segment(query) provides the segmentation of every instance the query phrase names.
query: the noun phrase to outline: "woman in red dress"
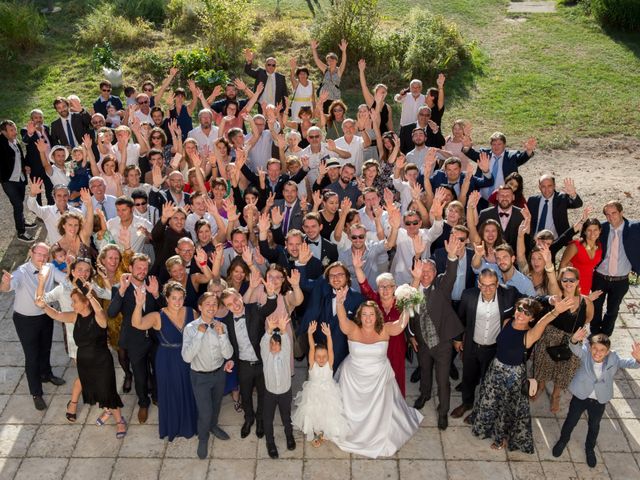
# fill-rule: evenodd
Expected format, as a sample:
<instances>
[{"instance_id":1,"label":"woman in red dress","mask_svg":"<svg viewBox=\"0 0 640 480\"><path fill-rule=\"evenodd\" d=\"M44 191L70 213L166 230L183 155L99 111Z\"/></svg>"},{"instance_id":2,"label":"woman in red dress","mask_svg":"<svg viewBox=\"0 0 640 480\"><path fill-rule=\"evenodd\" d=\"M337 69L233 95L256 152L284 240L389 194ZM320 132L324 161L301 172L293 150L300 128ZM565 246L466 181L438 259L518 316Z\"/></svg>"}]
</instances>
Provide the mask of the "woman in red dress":
<instances>
[{"instance_id":1,"label":"woman in red dress","mask_svg":"<svg viewBox=\"0 0 640 480\"><path fill-rule=\"evenodd\" d=\"M580 275L580 290L582 295L590 295L594 271L596 267L602 260L602 247L599 240L601 232L601 224L596 218L590 218L585 221L580 232L580 240L575 240L567 246L561 260L560 267L572 266L578 270Z\"/></svg>"},{"instance_id":2,"label":"woman in red dress","mask_svg":"<svg viewBox=\"0 0 640 480\"><path fill-rule=\"evenodd\" d=\"M363 269L362 253L353 253L353 264L361 292L367 299L375 301L380 308L383 314L385 323L399 321L401 313L396 306L396 301L394 295L396 287L395 281L393 277L390 273L383 273L377 277L376 282L378 291L376 292L369 284ZM407 348L407 341L404 335L390 336L387 352L388 357L401 393L405 398L405 359Z\"/></svg>"}]
</instances>

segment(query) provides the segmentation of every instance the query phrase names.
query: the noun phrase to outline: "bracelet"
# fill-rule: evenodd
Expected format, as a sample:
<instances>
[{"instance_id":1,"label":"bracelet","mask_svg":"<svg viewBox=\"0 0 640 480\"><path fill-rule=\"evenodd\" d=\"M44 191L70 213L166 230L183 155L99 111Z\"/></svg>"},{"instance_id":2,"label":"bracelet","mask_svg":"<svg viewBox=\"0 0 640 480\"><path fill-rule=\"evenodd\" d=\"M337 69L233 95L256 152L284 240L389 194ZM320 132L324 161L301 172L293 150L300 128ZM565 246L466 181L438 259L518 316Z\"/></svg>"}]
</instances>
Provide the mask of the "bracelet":
<instances>
[{"instance_id":1,"label":"bracelet","mask_svg":"<svg viewBox=\"0 0 640 480\"><path fill-rule=\"evenodd\" d=\"M549 268L545 266L544 270L548 273L551 273L555 271L555 269L556 268L552 267Z\"/></svg>"}]
</instances>

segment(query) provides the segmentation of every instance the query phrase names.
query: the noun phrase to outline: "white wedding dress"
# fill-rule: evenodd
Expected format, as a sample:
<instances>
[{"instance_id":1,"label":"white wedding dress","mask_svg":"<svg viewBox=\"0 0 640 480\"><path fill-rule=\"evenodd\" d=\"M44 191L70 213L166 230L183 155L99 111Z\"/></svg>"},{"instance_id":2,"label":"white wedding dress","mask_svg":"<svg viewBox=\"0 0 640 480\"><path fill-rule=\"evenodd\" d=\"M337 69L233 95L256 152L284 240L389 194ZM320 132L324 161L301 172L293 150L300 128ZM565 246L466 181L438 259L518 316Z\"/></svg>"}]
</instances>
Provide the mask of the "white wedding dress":
<instances>
[{"instance_id":1,"label":"white wedding dress","mask_svg":"<svg viewBox=\"0 0 640 480\"><path fill-rule=\"evenodd\" d=\"M338 447L345 451L373 458L380 456L391 456L399 449L416 433L423 418L422 414L417 410L408 406L399 389L387 355L388 341L380 341L373 344L366 344L349 340L348 344L350 353L341 365L337 373L343 400L344 412L350 427L350 433L335 442Z\"/></svg>"}]
</instances>

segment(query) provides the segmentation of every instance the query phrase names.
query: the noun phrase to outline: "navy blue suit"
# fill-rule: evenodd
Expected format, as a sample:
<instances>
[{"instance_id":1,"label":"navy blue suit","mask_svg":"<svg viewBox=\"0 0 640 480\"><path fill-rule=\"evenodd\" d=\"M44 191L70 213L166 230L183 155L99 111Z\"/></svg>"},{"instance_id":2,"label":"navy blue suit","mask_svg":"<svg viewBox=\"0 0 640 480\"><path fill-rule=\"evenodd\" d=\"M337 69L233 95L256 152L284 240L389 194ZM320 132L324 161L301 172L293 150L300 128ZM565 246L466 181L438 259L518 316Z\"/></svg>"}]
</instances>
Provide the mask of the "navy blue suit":
<instances>
[{"instance_id":1,"label":"navy blue suit","mask_svg":"<svg viewBox=\"0 0 640 480\"><path fill-rule=\"evenodd\" d=\"M534 156L529 154L525 151L517 151L505 150L503 153L502 168L504 179L510 174L518 171L518 167L521 166ZM477 162L480 157L480 153L486 153L491 158L493 154L491 148L482 148L478 150L471 148L465 153L468 158ZM477 178L483 175L481 171L478 169L475 175Z\"/></svg>"},{"instance_id":2,"label":"navy blue suit","mask_svg":"<svg viewBox=\"0 0 640 480\"><path fill-rule=\"evenodd\" d=\"M569 228L568 215L567 209L574 209L582 207L583 203L578 194L574 199L565 193L555 191L553 198L553 207L551 213L556 231L559 236ZM532 224L531 228L536 232L542 229L537 227L540 206L544 201L543 195L536 195L527 198L527 206L531 214Z\"/></svg>"},{"instance_id":3,"label":"navy blue suit","mask_svg":"<svg viewBox=\"0 0 640 480\"><path fill-rule=\"evenodd\" d=\"M471 176L469 191L470 192L483 188L493 186L494 182L493 177L479 176ZM430 182L433 190L434 190L443 185L448 185L449 182L445 172L441 170L437 170L430 178ZM462 172L457 182L461 190L466 174Z\"/></svg>"},{"instance_id":4,"label":"navy blue suit","mask_svg":"<svg viewBox=\"0 0 640 480\"><path fill-rule=\"evenodd\" d=\"M315 280L307 279L306 266L299 267L301 275L300 286L310 296L305 313L298 327L297 335L306 334L311 321L315 320L320 324L324 322L330 326L333 343L334 357L334 363L333 367L335 372L348 353L347 336L340 330L338 318L333 314L332 301L335 296L332 288L323 276ZM357 309L366 299L362 294L349 288L344 304L348 317L353 318ZM314 335L315 342L326 342L326 338L318 327Z\"/></svg>"}]
</instances>

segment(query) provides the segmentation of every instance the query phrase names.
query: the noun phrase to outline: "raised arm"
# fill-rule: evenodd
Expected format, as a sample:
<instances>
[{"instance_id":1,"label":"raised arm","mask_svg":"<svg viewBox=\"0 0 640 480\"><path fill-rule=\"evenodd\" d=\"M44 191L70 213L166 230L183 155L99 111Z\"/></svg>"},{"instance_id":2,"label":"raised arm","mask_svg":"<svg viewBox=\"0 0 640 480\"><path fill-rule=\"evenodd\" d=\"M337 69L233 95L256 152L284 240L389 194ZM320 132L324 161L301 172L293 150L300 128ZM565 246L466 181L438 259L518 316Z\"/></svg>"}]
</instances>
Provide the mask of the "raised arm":
<instances>
[{"instance_id":1,"label":"raised arm","mask_svg":"<svg viewBox=\"0 0 640 480\"><path fill-rule=\"evenodd\" d=\"M314 62L323 75L324 74L327 68L327 66L324 62L323 63L319 57L317 50L319 43L317 40L311 40L310 46L311 46L312 53Z\"/></svg>"},{"instance_id":2,"label":"raised arm","mask_svg":"<svg viewBox=\"0 0 640 480\"><path fill-rule=\"evenodd\" d=\"M384 324L384 328L387 334L391 336L395 336L401 334L407 326L408 320L408 314L405 309L401 314L399 319L394 322L388 322Z\"/></svg>"},{"instance_id":3,"label":"raised arm","mask_svg":"<svg viewBox=\"0 0 640 480\"><path fill-rule=\"evenodd\" d=\"M536 341L540 339L546 327L560 314L570 309L579 297L566 297L556 303L553 310L541 318L531 330L529 330L526 336L526 347L527 349L534 345Z\"/></svg>"},{"instance_id":4,"label":"raised arm","mask_svg":"<svg viewBox=\"0 0 640 480\"><path fill-rule=\"evenodd\" d=\"M347 65L347 50L348 42L344 39L342 39L340 44L339 47L341 51L342 55L341 56L341 62L338 68L338 74L340 78L343 76Z\"/></svg>"},{"instance_id":5,"label":"raised arm","mask_svg":"<svg viewBox=\"0 0 640 480\"><path fill-rule=\"evenodd\" d=\"M131 323L133 327L139 330L148 330L152 328L159 330L160 328L160 316L158 312L152 312L143 316L142 312L146 299L146 291L143 287L139 289L135 289L135 294L136 305L131 318Z\"/></svg>"},{"instance_id":6,"label":"raised arm","mask_svg":"<svg viewBox=\"0 0 640 480\"><path fill-rule=\"evenodd\" d=\"M336 293L336 311L339 322L339 326L341 331L347 336L351 335L358 327L347 317L347 313L345 309L344 302L345 302L348 289L348 287L344 287Z\"/></svg>"},{"instance_id":7,"label":"raised arm","mask_svg":"<svg viewBox=\"0 0 640 480\"><path fill-rule=\"evenodd\" d=\"M86 215L83 222L82 230L79 234L82 241L85 245L90 245L91 237L93 233L94 215L94 210L90 192L88 188L82 188L80 192L80 196L84 206L86 210Z\"/></svg>"},{"instance_id":8,"label":"raised arm","mask_svg":"<svg viewBox=\"0 0 640 480\"><path fill-rule=\"evenodd\" d=\"M358 61L359 74L359 78L362 92L366 104L371 108L374 102L374 98L372 94L369 90L367 84L365 73L366 66L366 62L363 58Z\"/></svg>"},{"instance_id":9,"label":"raised arm","mask_svg":"<svg viewBox=\"0 0 640 480\"><path fill-rule=\"evenodd\" d=\"M333 369L334 359L333 342L331 333L331 329L327 323L323 322L321 325L321 330L324 335L325 333L326 341L327 341L328 359L329 366Z\"/></svg>"}]
</instances>

